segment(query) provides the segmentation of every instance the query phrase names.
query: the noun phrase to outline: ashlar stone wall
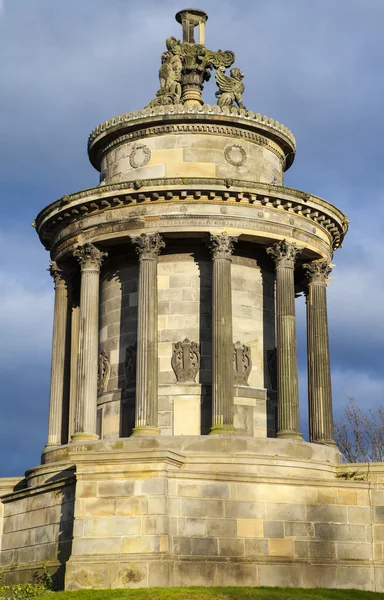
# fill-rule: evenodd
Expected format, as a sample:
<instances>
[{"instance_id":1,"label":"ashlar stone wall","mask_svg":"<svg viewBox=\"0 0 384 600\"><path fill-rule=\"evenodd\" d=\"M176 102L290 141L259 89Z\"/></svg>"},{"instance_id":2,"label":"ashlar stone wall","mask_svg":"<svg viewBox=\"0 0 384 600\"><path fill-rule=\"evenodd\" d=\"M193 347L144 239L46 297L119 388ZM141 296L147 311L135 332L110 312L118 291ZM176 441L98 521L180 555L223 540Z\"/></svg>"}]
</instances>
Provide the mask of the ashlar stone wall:
<instances>
[{"instance_id":1,"label":"ashlar stone wall","mask_svg":"<svg viewBox=\"0 0 384 600\"><path fill-rule=\"evenodd\" d=\"M193 435L208 434L211 426L212 312L212 261L207 247L191 243L190 247L184 243L182 250L175 243L158 257L158 305L159 425L162 435ZM129 436L134 426L135 400L135 346L137 335L138 262L135 256L121 255L106 263L101 282L100 305L100 352L107 353L110 367L105 390L99 390L98 403L98 432L103 440ZM255 259L234 255L232 266L233 341L249 348L252 367L246 382L234 386L235 424L240 434L261 437L267 436L267 400L266 389L270 384L265 358L268 350L274 347L274 296L273 273L259 267ZM176 344L187 339L198 344L200 351L200 367L194 378L180 382L172 366L172 357Z\"/></svg>"}]
</instances>

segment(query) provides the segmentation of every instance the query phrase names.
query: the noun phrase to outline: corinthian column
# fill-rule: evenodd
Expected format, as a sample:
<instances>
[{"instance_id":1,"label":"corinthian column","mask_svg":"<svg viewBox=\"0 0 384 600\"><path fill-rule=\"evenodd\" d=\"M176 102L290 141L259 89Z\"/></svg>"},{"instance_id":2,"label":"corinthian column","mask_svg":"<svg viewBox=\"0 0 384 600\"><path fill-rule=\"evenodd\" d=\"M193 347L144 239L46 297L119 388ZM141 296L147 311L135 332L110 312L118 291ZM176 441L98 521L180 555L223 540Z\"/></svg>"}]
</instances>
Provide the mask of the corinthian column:
<instances>
[{"instance_id":1,"label":"corinthian column","mask_svg":"<svg viewBox=\"0 0 384 600\"><path fill-rule=\"evenodd\" d=\"M266 249L268 254L274 259L276 271L276 327L277 349L277 381L278 403L278 428L277 437L302 439L299 423L298 372L295 306L294 267L297 255L302 251L293 244L283 240Z\"/></svg>"},{"instance_id":2,"label":"corinthian column","mask_svg":"<svg viewBox=\"0 0 384 600\"><path fill-rule=\"evenodd\" d=\"M67 401L64 395L66 389L65 378L67 374L66 369L66 362L68 359L68 341L70 328L68 324L70 292L70 273L66 270L61 269L56 262L51 261L49 271L54 281L55 291L54 317L52 347L51 379L50 386L50 398L47 447L54 447L62 444L63 438L63 411L67 405Z\"/></svg>"},{"instance_id":3,"label":"corinthian column","mask_svg":"<svg viewBox=\"0 0 384 600\"><path fill-rule=\"evenodd\" d=\"M152 235L143 234L132 240L139 255L138 315L137 349L136 386L136 407L134 435L157 435L161 433L158 427L158 313L157 290L157 267L159 251L166 246L160 235L156 233Z\"/></svg>"},{"instance_id":4,"label":"corinthian column","mask_svg":"<svg viewBox=\"0 0 384 600\"><path fill-rule=\"evenodd\" d=\"M80 307L79 324L79 350L77 370L77 383L78 389L76 405L74 433L72 437L73 441L98 439L96 432L97 399L98 361L98 330L99 308L99 277L102 260L108 254L101 251L92 244L87 243L74 251L74 255L79 261L81 272Z\"/></svg>"},{"instance_id":5,"label":"corinthian column","mask_svg":"<svg viewBox=\"0 0 384 600\"><path fill-rule=\"evenodd\" d=\"M233 414L233 347L232 322L231 273L231 268L233 244L237 241L237 237L231 237L224 234L219 236L211 235L210 242L213 264L212 291L212 425L210 433L215 434L234 433Z\"/></svg>"},{"instance_id":6,"label":"corinthian column","mask_svg":"<svg viewBox=\"0 0 384 600\"><path fill-rule=\"evenodd\" d=\"M316 261L303 265L308 281L307 310L307 341L308 363L308 390L310 442L334 445L331 378L330 367L327 311L326 288L331 268L329 261Z\"/></svg>"}]
</instances>

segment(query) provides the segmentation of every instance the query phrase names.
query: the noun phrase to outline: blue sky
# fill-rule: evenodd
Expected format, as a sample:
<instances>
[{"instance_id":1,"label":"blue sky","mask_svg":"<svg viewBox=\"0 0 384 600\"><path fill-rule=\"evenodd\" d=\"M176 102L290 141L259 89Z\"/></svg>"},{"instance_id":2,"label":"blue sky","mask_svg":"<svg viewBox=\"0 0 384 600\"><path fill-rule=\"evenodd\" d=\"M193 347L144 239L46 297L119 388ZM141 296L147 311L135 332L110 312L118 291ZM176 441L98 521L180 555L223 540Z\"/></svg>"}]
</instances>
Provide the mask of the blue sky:
<instances>
[{"instance_id":1,"label":"blue sky","mask_svg":"<svg viewBox=\"0 0 384 600\"><path fill-rule=\"evenodd\" d=\"M30 224L44 206L65 194L98 184L98 175L87 161L86 144L90 131L101 122L113 116L143 107L154 95L158 86L158 70L166 36L181 36L173 14L185 6L178 1L126 0L0 0L0 79L3 87L0 102L1 166L0 277L0 377L1 383L0 476L22 475L26 469L38 464L46 441L53 301L53 284L46 270L49 259ZM206 42L211 49L232 49L236 54L236 63L245 73L244 103L250 110L271 116L288 126L297 138L297 158L286 178L286 185L314 193L334 203L349 216L351 224L343 248L335 253L333 279L329 287L329 313L335 412L337 417L351 394L362 406L375 406L382 402L384 386L384 282L383 274L384 182L383 156L384 54L384 1L380 0L199 0L197 6L209 13ZM298 334L301 381L301 401L304 428L306 419L304 302L298 299ZM214 103L214 83L206 85L205 100Z\"/></svg>"}]
</instances>

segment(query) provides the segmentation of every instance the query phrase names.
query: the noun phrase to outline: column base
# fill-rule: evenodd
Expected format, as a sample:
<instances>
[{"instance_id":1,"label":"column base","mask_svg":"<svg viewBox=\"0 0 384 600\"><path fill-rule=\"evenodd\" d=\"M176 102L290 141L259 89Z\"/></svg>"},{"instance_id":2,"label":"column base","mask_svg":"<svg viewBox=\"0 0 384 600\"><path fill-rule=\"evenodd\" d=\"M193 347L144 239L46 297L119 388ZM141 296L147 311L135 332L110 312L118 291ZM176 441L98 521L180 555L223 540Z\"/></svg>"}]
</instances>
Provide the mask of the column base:
<instances>
[{"instance_id":1,"label":"column base","mask_svg":"<svg viewBox=\"0 0 384 600\"><path fill-rule=\"evenodd\" d=\"M46 444L42 452L43 455L44 453L59 447L61 446L61 443L55 443L51 442Z\"/></svg>"},{"instance_id":2,"label":"column base","mask_svg":"<svg viewBox=\"0 0 384 600\"><path fill-rule=\"evenodd\" d=\"M83 442L90 441L95 441L99 439L99 437L97 434L85 432L77 432L72 435L71 439L71 443Z\"/></svg>"},{"instance_id":3,"label":"column base","mask_svg":"<svg viewBox=\"0 0 384 600\"><path fill-rule=\"evenodd\" d=\"M155 436L160 435L161 431L160 429L155 427L149 426L139 426L134 428L132 432L132 436Z\"/></svg>"},{"instance_id":4,"label":"column base","mask_svg":"<svg viewBox=\"0 0 384 600\"><path fill-rule=\"evenodd\" d=\"M210 430L209 435L226 434L237 434L237 431L234 425L228 425L216 424L218 425L213 425Z\"/></svg>"},{"instance_id":5,"label":"column base","mask_svg":"<svg viewBox=\"0 0 384 600\"><path fill-rule=\"evenodd\" d=\"M292 439L300 441L303 441L303 437L301 433L300 432L290 431L281 431L277 432L276 437L280 439Z\"/></svg>"}]
</instances>

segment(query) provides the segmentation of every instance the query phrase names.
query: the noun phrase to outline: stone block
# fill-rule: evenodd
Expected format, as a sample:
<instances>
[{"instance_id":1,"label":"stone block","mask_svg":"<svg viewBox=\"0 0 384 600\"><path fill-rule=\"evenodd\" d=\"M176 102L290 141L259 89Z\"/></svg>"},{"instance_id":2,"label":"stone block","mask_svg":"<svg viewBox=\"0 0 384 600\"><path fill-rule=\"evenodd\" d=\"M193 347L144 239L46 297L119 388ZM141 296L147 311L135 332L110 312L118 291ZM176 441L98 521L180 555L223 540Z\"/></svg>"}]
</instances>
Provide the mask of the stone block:
<instances>
[{"instance_id":1,"label":"stone block","mask_svg":"<svg viewBox=\"0 0 384 600\"><path fill-rule=\"evenodd\" d=\"M377 523L384 523L384 506L376 506L374 509L374 522Z\"/></svg>"},{"instance_id":2,"label":"stone block","mask_svg":"<svg viewBox=\"0 0 384 600\"><path fill-rule=\"evenodd\" d=\"M136 588L141 587L147 583L147 565L144 563L139 563L136 562L132 563L118 563L112 567L108 567L110 572L111 584L111 589L122 588Z\"/></svg>"},{"instance_id":3,"label":"stone block","mask_svg":"<svg viewBox=\"0 0 384 600\"><path fill-rule=\"evenodd\" d=\"M347 523L348 517L347 507L343 506L331 506L323 505L313 506L309 505L307 509L307 519L303 520L318 522L323 522L327 523L331 522L340 523Z\"/></svg>"},{"instance_id":4,"label":"stone block","mask_svg":"<svg viewBox=\"0 0 384 600\"><path fill-rule=\"evenodd\" d=\"M231 518L265 518L265 504L248 501L233 501L229 500L225 502L225 516Z\"/></svg>"},{"instance_id":5,"label":"stone block","mask_svg":"<svg viewBox=\"0 0 384 600\"><path fill-rule=\"evenodd\" d=\"M352 507L348 507L348 523L371 523L371 508L363 506L361 507L350 506Z\"/></svg>"},{"instance_id":6,"label":"stone block","mask_svg":"<svg viewBox=\"0 0 384 600\"><path fill-rule=\"evenodd\" d=\"M122 542L122 537L98 537L96 538L82 538L74 539L73 542L72 553L77 556L88 555L118 554L121 552Z\"/></svg>"},{"instance_id":7,"label":"stone block","mask_svg":"<svg viewBox=\"0 0 384 600\"><path fill-rule=\"evenodd\" d=\"M309 522L291 522L293 521L284 523L285 529L285 537L314 537L314 524Z\"/></svg>"},{"instance_id":8,"label":"stone block","mask_svg":"<svg viewBox=\"0 0 384 600\"><path fill-rule=\"evenodd\" d=\"M323 559L336 559L336 542L325 542L316 540L309 542L309 554L310 558Z\"/></svg>"},{"instance_id":9,"label":"stone block","mask_svg":"<svg viewBox=\"0 0 384 600\"><path fill-rule=\"evenodd\" d=\"M142 530L144 535L152 535L168 533L168 517L165 515L152 515L154 516L142 517L141 520L142 526Z\"/></svg>"},{"instance_id":10,"label":"stone block","mask_svg":"<svg viewBox=\"0 0 384 600\"><path fill-rule=\"evenodd\" d=\"M216 169L214 163L190 162L186 163L175 163L166 165L166 177L216 177Z\"/></svg>"},{"instance_id":11,"label":"stone block","mask_svg":"<svg viewBox=\"0 0 384 600\"><path fill-rule=\"evenodd\" d=\"M174 435L200 435L201 429L201 421L200 396L192 397L175 396L174 399L173 413L174 417Z\"/></svg>"},{"instance_id":12,"label":"stone block","mask_svg":"<svg viewBox=\"0 0 384 600\"><path fill-rule=\"evenodd\" d=\"M185 518L179 518L179 532L181 536L193 537L198 536L207 536L207 519L199 518L191 518L187 517ZM208 531L209 536L215 535Z\"/></svg>"},{"instance_id":13,"label":"stone block","mask_svg":"<svg viewBox=\"0 0 384 600\"><path fill-rule=\"evenodd\" d=\"M296 558L303 559L308 559L309 557L309 542L307 541L301 541L303 540L297 541L295 539L294 543L295 555Z\"/></svg>"},{"instance_id":14,"label":"stone block","mask_svg":"<svg viewBox=\"0 0 384 600\"><path fill-rule=\"evenodd\" d=\"M211 538L205 537L203 538L192 538L191 542L192 544L192 555L202 555L211 557L218 554L218 542L217 538Z\"/></svg>"},{"instance_id":15,"label":"stone block","mask_svg":"<svg viewBox=\"0 0 384 600\"><path fill-rule=\"evenodd\" d=\"M340 560L357 560L361 561L366 560L372 560L372 547L371 543L362 543L346 542L342 543L337 541L336 546L337 558Z\"/></svg>"},{"instance_id":16,"label":"stone block","mask_svg":"<svg viewBox=\"0 0 384 600\"><path fill-rule=\"evenodd\" d=\"M201 484L199 483L196 484L192 483L181 483L177 485L177 494L183 497L192 497L197 498L201 497Z\"/></svg>"},{"instance_id":17,"label":"stone block","mask_svg":"<svg viewBox=\"0 0 384 600\"><path fill-rule=\"evenodd\" d=\"M229 498L229 488L228 484L216 482L215 483L205 484L202 485L202 498Z\"/></svg>"},{"instance_id":18,"label":"stone block","mask_svg":"<svg viewBox=\"0 0 384 600\"><path fill-rule=\"evenodd\" d=\"M100 497L109 497L113 498L118 497L132 496L134 492L134 481L130 480L124 480L120 481L112 480L113 481L108 480L104 481L99 481L97 488L97 495Z\"/></svg>"},{"instance_id":19,"label":"stone block","mask_svg":"<svg viewBox=\"0 0 384 600\"><path fill-rule=\"evenodd\" d=\"M121 538L122 542L122 553L145 553L160 552L160 536L143 535L136 537L125 537Z\"/></svg>"},{"instance_id":20,"label":"stone block","mask_svg":"<svg viewBox=\"0 0 384 600\"><path fill-rule=\"evenodd\" d=\"M219 555L228 557L239 556L244 556L245 550L245 542L243 539L229 538L219 537L218 539L219 551Z\"/></svg>"},{"instance_id":21,"label":"stone block","mask_svg":"<svg viewBox=\"0 0 384 600\"><path fill-rule=\"evenodd\" d=\"M295 553L294 540L288 540L270 539L268 542L268 547L269 555L273 557L294 557Z\"/></svg>"},{"instance_id":22,"label":"stone block","mask_svg":"<svg viewBox=\"0 0 384 600\"><path fill-rule=\"evenodd\" d=\"M268 521L264 520L263 525L264 537L269 538L284 538L284 521Z\"/></svg>"},{"instance_id":23,"label":"stone block","mask_svg":"<svg viewBox=\"0 0 384 600\"><path fill-rule=\"evenodd\" d=\"M192 552L192 538L175 536L172 539L172 543L173 553L176 555L190 555Z\"/></svg>"},{"instance_id":24,"label":"stone block","mask_svg":"<svg viewBox=\"0 0 384 600\"><path fill-rule=\"evenodd\" d=\"M237 519L237 536L239 537L256 538L260 538L264 537L263 526L263 519Z\"/></svg>"},{"instance_id":25,"label":"stone block","mask_svg":"<svg viewBox=\"0 0 384 600\"><path fill-rule=\"evenodd\" d=\"M214 563L202 561L200 562L180 562L176 561L173 566L173 586L212 586L212 582L215 582L216 567Z\"/></svg>"},{"instance_id":26,"label":"stone block","mask_svg":"<svg viewBox=\"0 0 384 600\"><path fill-rule=\"evenodd\" d=\"M382 541L380 542L384 542L384 525L375 524L377 525L373 525L373 538L375 542Z\"/></svg>"},{"instance_id":27,"label":"stone block","mask_svg":"<svg viewBox=\"0 0 384 600\"><path fill-rule=\"evenodd\" d=\"M265 558L268 554L268 540L248 539L244 539L245 549L245 556L249 558L257 557L258 558Z\"/></svg>"},{"instance_id":28,"label":"stone block","mask_svg":"<svg viewBox=\"0 0 384 600\"><path fill-rule=\"evenodd\" d=\"M266 503L266 518L271 521L275 520L294 521L306 521L306 506L299 504L295 505L282 503L271 503Z\"/></svg>"},{"instance_id":29,"label":"stone block","mask_svg":"<svg viewBox=\"0 0 384 600\"><path fill-rule=\"evenodd\" d=\"M154 478L140 480L136 482L136 493L140 494L157 495L164 495L166 487L165 482L165 478L161 477L152 477Z\"/></svg>"},{"instance_id":30,"label":"stone block","mask_svg":"<svg viewBox=\"0 0 384 600\"><path fill-rule=\"evenodd\" d=\"M182 498L181 501L181 506L182 516L197 517L218 517L216 518L224 517L224 501L220 500L210 500Z\"/></svg>"},{"instance_id":31,"label":"stone block","mask_svg":"<svg viewBox=\"0 0 384 600\"><path fill-rule=\"evenodd\" d=\"M327 541L353 541L357 543L366 541L366 531L364 525L358 524L349 525L332 523L315 523L315 535L317 539Z\"/></svg>"},{"instance_id":32,"label":"stone block","mask_svg":"<svg viewBox=\"0 0 384 600\"><path fill-rule=\"evenodd\" d=\"M226 564L218 563L217 568L217 581L220 586L245 586L254 587L258 585L257 576L257 567L253 565L242 564L240 563L234 564L224 563Z\"/></svg>"},{"instance_id":33,"label":"stone block","mask_svg":"<svg viewBox=\"0 0 384 600\"><path fill-rule=\"evenodd\" d=\"M118 516L125 516L144 515L148 514L148 498L144 496L137 496L129 498L116 498L116 509L115 514Z\"/></svg>"},{"instance_id":34,"label":"stone block","mask_svg":"<svg viewBox=\"0 0 384 600\"><path fill-rule=\"evenodd\" d=\"M357 505L358 503L357 496L357 492L356 490L338 489L337 492L337 501L339 504L348 505Z\"/></svg>"},{"instance_id":35,"label":"stone block","mask_svg":"<svg viewBox=\"0 0 384 600\"><path fill-rule=\"evenodd\" d=\"M151 562L148 566L148 587L168 587L170 584L170 578L171 564L164 562Z\"/></svg>"},{"instance_id":36,"label":"stone block","mask_svg":"<svg viewBox=\"0 0 384 600\"><path fill-rule=\"evenodd\" d=\"M161 515L167 513L167 498L164 496L155 496L153 497L149 496L148 499L148 515L155 514Z\"/></svg>"},{"instance_id":37,"label":"stone block","mask_svg":"<svg viewBox=\"0 0 384 600\"><path fill-rule=\"evenodd\" d=\"M229 537L236 538L237 534L237 523L235 519L211 519L207 518L207 535L212 537L216 537L220 538L225 537Z\"/></svg>"}]
</instances>

